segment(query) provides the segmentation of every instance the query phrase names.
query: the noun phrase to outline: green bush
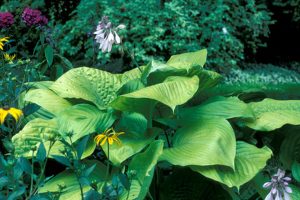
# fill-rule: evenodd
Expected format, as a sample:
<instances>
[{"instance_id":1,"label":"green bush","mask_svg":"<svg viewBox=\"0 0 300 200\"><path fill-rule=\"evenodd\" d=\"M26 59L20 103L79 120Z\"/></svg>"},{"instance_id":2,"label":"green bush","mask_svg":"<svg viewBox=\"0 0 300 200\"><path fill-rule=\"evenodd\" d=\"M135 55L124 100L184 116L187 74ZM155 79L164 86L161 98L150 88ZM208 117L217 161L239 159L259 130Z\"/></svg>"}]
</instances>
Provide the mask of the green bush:
<instances>
[{"instance_id":1,"label":"green bush","mask_svg":"<svg viewBox=\"0 0 300 200\"><path fill-rule=\"evenodd\" d=\"M64 24L55 23L53 35L60 49L60 53L66 56L72 56L76 55L77 59L85 60L82 64L97 64L95 59L97 56L99 66L107 63L109 56L99 52L91 34L95 29L97 23L103 15L107 15L115 23L123 23L127 25L127 30L123 32L125 49L130 49L130 53L138 63L144 63L153 59L154 54L158 60L165 60L172 54L190 51L194 51L200 48L208 47L209 55L209 66L225 69L238 65L238 62L244 59L244 49L247 48L255 52L257 48L264 45L262 38L269 35L269 25L273 23L271 19L271 14L264 4L253 1L231 1L227 0L221 1L200 1L194 0L190 1L180 0L167 1L162 8L158 1L151 0L146 2L139 0L125 2L120 0L113 1L113 2L100 0L92 1L86 0L82 0L76 9L72 14L72 18ZM119 59L122 55L118 51L114 51L109 57ZM130 56L125 56L122 60L126 65L130 64Z\"/></svg>"}]
</instances>

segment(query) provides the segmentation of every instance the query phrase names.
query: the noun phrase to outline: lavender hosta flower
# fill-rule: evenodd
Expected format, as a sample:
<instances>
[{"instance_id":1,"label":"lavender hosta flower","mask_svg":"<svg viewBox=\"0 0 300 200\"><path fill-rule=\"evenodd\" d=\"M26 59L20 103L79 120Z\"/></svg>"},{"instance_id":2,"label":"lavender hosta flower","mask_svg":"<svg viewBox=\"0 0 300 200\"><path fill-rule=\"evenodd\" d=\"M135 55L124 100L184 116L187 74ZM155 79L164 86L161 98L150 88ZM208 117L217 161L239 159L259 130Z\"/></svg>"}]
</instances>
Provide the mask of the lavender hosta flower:
<instances>
[{"instance_id":1,"label":"lavender hosta flower","mask_svg":"<svg viewBox=\"0 0 300 200\"><path fill-rule=\"evenodd\" d=\"M99 49L101 49L103 53L106 52L110 52L114 43L119 44L121 43L121 39L117 33L118 30L126 28L124 27L126 26L122 24L114 28L111 22L109 21L107 16L104 16L100 22L99 23L95 32L93 33L97 36L95 36L96 42L100 44Z\"/></svg>"},{"instance_id":2,"label":"lavender hosta flower","mask_svg":"<svg viewBox=\"0 0 300 200\"><path fill-rule=\"evenodd\" d=\"M0 12L0 28L7 28L11 26L14 22L14 16L9 12Z\"/></svg>"},{"instance_id":3,"label":"lavender hosta flower","mask_svg":"<svg viewBox=\"0 0 300 200\"><path fill-rule=\"evenodd\" d=\"M26 7L28 8L25 8L22 14L22 19L27 26L34 26L34 25L38 26L42 26L47 24L48 23L48 19L44 16L43 16L39 10L33 9Z\"/></svg>"},{"instance_id":4,"label":"lavender hosta flower","mask_svg":"<svg viewBox=\"0 0 300 200\"><path fill-rule=\"evenodd\" d=\"M266 182L263 186L265 188L269 188L271 189L269 193L266 197L265 200L289 200L291 199L289 195L291 192L292 194L292 190L288 185L292 178L285 176L285 171L280 169L278 169L278 172L272 176L271 180L270 182Z\"/></svg>"}]
</instances>

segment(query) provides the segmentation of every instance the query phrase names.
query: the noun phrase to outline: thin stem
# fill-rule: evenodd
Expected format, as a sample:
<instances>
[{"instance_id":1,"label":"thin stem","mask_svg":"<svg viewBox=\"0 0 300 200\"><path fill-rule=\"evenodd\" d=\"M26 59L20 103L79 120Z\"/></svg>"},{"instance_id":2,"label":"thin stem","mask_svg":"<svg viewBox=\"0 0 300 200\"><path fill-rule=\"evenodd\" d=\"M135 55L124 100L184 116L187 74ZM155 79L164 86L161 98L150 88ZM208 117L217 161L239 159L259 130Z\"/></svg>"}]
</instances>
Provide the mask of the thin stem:
<instances>
[{"instance_id":1,"label":"thin stem","mask_svg":"<svg viewBox=\"0 0 300 200\"><path fill-rule=\"evenodd\" d=\"M33 159L34 155L34 151L32 151L32 155L31 160L32 158L31 163L32 167L31 174L31 181L30 190L29 197L32 193L33 189L33 181L34 167L34 163Z\"/></svg>"},{"instance_id":2,"label":"thin stem","mask_svg":"<svg viewBox=\"0 0 300 200\"><path fill-rule=\"evenodd\" d=\"M109 149L109 144L107 141L107 157L108 161L107 165L106 178L106 182L108 180L109 174L110 165L109 152L110 154Z\"/></svg>"},{"instance_id":3,"label":"thin stem","mask_svg":"<svg viewBox=\"0 0 300 200\"><path fill-rule=\"evenodd\" d=\"M76 178L78 182L80 188L81 198L83 200L84 200L83 189L79 179L78 173L76 172L75 171Z\"/></svg>"},{"instance_id":4,"label":"thin stem","mask_svg":"<svg viewBox=\"0 0 300 200\"><path fill-rule=\"evenodd\" d=\"M42 167L42 168L38 181L37 181L35 186L33 190L33 194L32 192L27 199L30 199L31 196L36 194L38 190L38 187L40 183L42 180L43 175L45 171L47 162L48 160L48 158L50 154L51 149L53 146L55 142L50 142L49 147L49 149L46 156L46 159Z\"/></svg>"}]
</instances>

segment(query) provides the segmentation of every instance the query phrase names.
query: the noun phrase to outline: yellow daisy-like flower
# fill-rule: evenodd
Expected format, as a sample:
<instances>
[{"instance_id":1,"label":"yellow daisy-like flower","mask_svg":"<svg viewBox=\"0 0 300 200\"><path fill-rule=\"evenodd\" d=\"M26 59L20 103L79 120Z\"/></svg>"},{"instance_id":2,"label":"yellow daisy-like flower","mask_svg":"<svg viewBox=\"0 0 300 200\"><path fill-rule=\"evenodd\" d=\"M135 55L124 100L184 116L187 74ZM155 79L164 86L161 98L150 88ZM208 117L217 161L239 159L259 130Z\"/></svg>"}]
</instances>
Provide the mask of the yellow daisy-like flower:
<instances>
[{"instance_id":1,"label":"yellow daisy-like flower","mask_svg":"<svg viewBox=\"0 0 300 200\"><path fill-rule=\"evenodd\" d=\"M24 113L20 110L15 108L5 107L4 108L0 108L0 124L3 124L7 115L11 115L17 122L19 119L23 114Z\"/></svg>"},{"instance_id":2,"label":"yellow daisy-like flower","mask_svg":"<svg viewBox=\"0 0 300 200\"><path fill-rule=\"evenodd\" d=\"M0 38L0 49L3 50L4 43L9 41L9 39L8 41L9 37L2 37L4 38Z\"/></svg>"},{"instance_id":3,"label":"yellow daisy-like flower","mask_svg":"<svg viewBox=\"0 0 300 200\"><path fill-rule=\"evenodd\" d=\"M118 143L119 144L121 144L121 142L119 138L118 137L118 136L126 133L122 132L114 132L116 131L112 128L105 130L104 132L96 136L94 139L96 143L97 144L103 146L106 142L107 140L109 145L112 145L114 141Z\"/></svg>"},{"instance_id":4,"label":"yellow daisy-like flower","mask_svg":"<svg viewBox=\"0 0 300 200\"><path fill-rule=\"evenodd\" d=\"M9 62L10 63L12 63L16 56L14 53L14 55L10 55L6 53L4 55L5 60Z\"/></svg>"}]
</instances>

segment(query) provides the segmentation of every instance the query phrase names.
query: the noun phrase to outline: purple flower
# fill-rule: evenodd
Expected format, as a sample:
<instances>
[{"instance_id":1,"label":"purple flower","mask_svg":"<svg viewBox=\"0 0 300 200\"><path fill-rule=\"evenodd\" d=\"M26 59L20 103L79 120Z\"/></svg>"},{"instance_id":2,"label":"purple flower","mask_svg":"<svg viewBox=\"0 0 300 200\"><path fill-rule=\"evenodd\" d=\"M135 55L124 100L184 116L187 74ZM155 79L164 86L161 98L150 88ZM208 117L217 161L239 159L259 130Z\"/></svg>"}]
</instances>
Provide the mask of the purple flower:
<instances>
[{"instance_id":1,"label":"purple flower","mask_svg":"<svg viewBox=\"0 0 300 200\"><path fill-rule=\"evenodd\" d=\"M14 22L14 16L9 12L0 12L0 28L7 28L11 26Z\"/></svg>"},{"instance_id":2,"label":"purple flower","mask_svg":"<svg viewBox=\"0 0 300 200\"><path fill-rule=\"evenodd\" d=\"M270 182L266 182L263 186L265 188L269 188L271 189L269 194L266 196L265 200L289 200L291 199L289 195L291 192L292 194L292 190L288 185L292 178L285 176L285 171L280 169L278 169L278 172L274 175L272 177Z\"/></svg>"},{"instance_id":3,"label":"purple flower","mask_svg":"<svg viewBox=\"0 0 300 200\"><path fill-rule=\"evenodd\" d=\"M39 10L33 9L26 7L23 12L22 15L22 19L27 26L34 26L34 25L38 26L42 26L47 24L48 23L48 19L45 16L41 15L41 12Z\"/></svg>"},{"instance_id":4,"label":"purple flower","mask_svg":"<svg viewBox=\"0 0 300 200\"><path fill-rule=\"evenodd\" d=\"M124 27L126 26L122 24L118 26L115 28L113 28L112 23L109 21L107 16L104 16L100 22L99 23L95 32L93 33L97 36L95 36L96 42L100 44L99 49L101 49L103 53L106 52L110 52L114 43L118 44L121 43L121 39L117 33L117 30L126 28Z\"/></svg>"}]
</instances>

